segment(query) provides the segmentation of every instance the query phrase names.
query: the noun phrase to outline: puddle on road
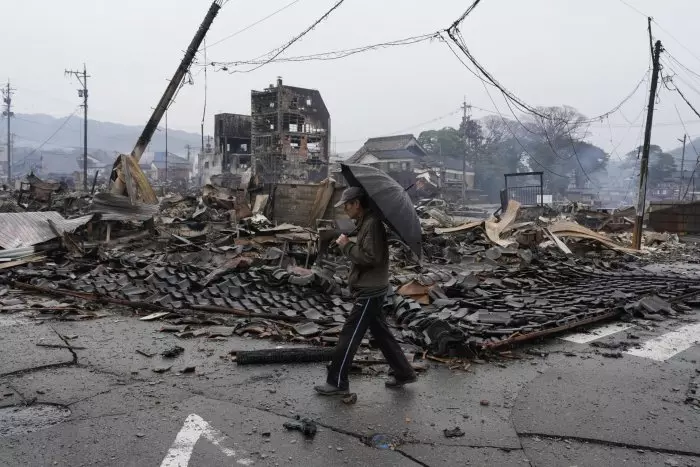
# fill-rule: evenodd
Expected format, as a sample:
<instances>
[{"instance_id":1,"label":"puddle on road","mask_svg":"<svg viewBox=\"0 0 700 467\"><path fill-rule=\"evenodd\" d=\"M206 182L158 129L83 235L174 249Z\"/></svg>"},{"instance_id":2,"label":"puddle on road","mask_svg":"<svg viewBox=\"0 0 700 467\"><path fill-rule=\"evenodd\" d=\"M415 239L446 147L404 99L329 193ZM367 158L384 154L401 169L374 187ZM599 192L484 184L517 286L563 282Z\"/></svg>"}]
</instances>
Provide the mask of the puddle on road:
<instances>
[{"instance_id":1,"label":"puddle on road","mask_svg":"<svg viewBox=\"0 0 700 467\"><path fill-rule=\"evenodd\" d=\"M63 406L50 404L35 404L30 406L13 406L0 408L0 437L29 433L41 430L65 421L70 417L71 411L67 408Z\"/></svg>"},{"instance_id":2,"label":"puddle on road","mask_svg":"<svg viewBox=\"0 0 700 467\"><path fill-rule=\"evenodd\" d=\"M379 434L368 435L364 440L365 444L371 447L382 450L389 449L393 449L401 444L399 440L395 438L390 435L377 433Z\"/></svg>"}]
</instances>

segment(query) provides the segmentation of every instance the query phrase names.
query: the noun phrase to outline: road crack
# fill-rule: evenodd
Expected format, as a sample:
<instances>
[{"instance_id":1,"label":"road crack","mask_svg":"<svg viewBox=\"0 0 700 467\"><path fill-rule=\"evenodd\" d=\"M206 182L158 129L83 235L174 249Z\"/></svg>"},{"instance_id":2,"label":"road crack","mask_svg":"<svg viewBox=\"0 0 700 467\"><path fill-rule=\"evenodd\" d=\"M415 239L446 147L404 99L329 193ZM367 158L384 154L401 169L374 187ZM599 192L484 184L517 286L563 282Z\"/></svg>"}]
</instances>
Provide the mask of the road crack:
<instances>
[{"instance_id":1,"label":"road crack","mask_svg":"<svg viewBox=\"0 0 700 467\"><path fill-rule=\"evenodd\" d=\"M72 363L77 365L78 363L78 358L77 354L74 349L68 341L66 337L59 333L54 327L50 326L49 326L52 331L63 341L66 346L66 348L72 355L73 359Z\"/></svg>"},{"instance_id":2,"label":"road crack","mask_svg":"<svg viewBox=\"0 0 700 467\"><path fill-rule=\"evenodd\" d=\"M700 452L687 451L671 449L635 444L603 440L593 438L573 436L554 436L547 434L526 432L524 433L517 433L519 437L530 438L538 438L547 440L558 441L566 440L612 447L616 447L633 450L639 450L650 451L667 454L687 456L700 458Z\"/></svg>"}]
</instances>

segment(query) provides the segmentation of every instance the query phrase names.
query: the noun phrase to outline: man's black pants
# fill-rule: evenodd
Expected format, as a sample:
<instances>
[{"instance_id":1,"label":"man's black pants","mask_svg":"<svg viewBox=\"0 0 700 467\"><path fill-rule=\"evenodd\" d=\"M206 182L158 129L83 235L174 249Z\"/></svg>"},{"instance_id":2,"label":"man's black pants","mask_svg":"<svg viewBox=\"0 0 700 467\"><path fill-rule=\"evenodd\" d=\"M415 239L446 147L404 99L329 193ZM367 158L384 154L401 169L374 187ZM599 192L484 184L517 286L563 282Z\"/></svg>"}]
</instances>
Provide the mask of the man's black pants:
<instances>
[{"instance_id":1,"label":"man's black pants","mask_svg":"<svg viewBox=\"0 0 700 467\"><path fill-rule=\"evenodd\" d=\"M348 318L340 334L338 343L335 350L332 362L329 369L327 381L330 385L346 390L349 386L348 375L353 359L368 328L371 332L376 342L394 373L395 378L400 381L412 379L415 373L396 340L388 327L383 309L385 295L378 297L358 300Z\"/></svg>"}]
</instances>

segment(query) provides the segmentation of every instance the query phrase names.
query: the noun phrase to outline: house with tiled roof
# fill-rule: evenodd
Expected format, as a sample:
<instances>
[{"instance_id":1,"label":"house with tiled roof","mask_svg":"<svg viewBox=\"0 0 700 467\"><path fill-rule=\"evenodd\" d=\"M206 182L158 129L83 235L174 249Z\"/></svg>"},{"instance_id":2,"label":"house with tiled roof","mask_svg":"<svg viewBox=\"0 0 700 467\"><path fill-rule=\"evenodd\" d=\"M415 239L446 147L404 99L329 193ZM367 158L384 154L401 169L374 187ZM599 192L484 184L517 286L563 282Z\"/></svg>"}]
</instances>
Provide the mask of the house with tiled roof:
<instances>
[{"instance_id":1,"label":"house with tiled roof","mask_svg":"<svg viewBox=\"0 0 700 467\"><path fill-rule=\"evenodd\" d=\"M365 143L356 153L346 161L350 163L372 165L388 173L405 171L412 172L414 168L420 166L422 159L426 158L427 154L425 150L414 136L410 134L393 136L370 138Z\"/></svg>"}]
</instances>

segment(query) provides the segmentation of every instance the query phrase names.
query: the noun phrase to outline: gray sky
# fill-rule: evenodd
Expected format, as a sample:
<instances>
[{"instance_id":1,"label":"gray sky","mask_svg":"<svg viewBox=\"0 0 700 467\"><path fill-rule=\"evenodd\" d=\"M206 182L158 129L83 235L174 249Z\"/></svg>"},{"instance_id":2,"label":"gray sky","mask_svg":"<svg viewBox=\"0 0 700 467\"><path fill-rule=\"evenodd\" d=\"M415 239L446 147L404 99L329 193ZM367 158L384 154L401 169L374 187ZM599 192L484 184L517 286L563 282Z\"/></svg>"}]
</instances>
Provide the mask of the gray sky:
<instances>
[{"instance_id":1,"label":"gray sky","mask_svg":"<svg viewBox=\"0 0 700 467\"><path fill-rule=\"evenodd\" d=\"M6 20L0 30L0 79L11 78L16 91L15 111L67 116L79 105L76 81L63 76L65 68L89 67L90 118L141 125L145 123L208 8L211 0L5 0L2 7ZM590 117L612 109L630 93L650 65L646 18L618 0L483 0L461 27L473 55L504 85L531 105L571 105ZM487 109L494 108L481 83L462 66L443 43L435 42L370 52L335 61L271 64L249 74L209 73L206 131L212 132L215 112L250 113L250 89L263 89L281 75L286 84L319 89L331 113L333 137L340 152L356 149L368 137L407 132L458 124L459 114L423 125L419 124L456 111L464 96L472 105ZM348 0L328 19L285 53L292 56L342 49L432 32L447 26L466 9L472 0ZM208 61L232 61L253 58L283 44L318 18L336 0L302 0L282 13L245 32L208 49ZM625 0L639 10L654 17L664 30L654 24L654 34L679 61L700 74L700 50L695 32L700 9L698 0ZM591 125L591 141L609 151L617 144L622 155L638 143L643 120L640 114L647 98L644 84L633 98L607 121ZM673 104L677 104L691 137L700 136L700 122L676 94L662 90L652 141L670 150L684 133ZM221 10L207 38L211 44L286 5L290 0L231 1ZM171 110L169 120L172 128L199 132L204 100L204 77L200 67L194 67L194 86L185 86ZM700 109L700 94L678 80L686 96ZM700 82L685 74L678 77L700 91ZM509 113L503 99L492 93L501 112ZM487 114L475 109L476 118ZM627 124L639 116L634 127Z\"/></svg>"}]
</instances>

